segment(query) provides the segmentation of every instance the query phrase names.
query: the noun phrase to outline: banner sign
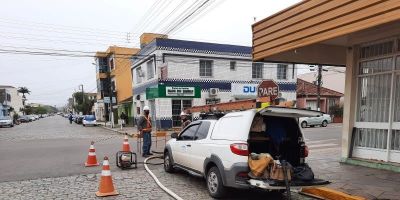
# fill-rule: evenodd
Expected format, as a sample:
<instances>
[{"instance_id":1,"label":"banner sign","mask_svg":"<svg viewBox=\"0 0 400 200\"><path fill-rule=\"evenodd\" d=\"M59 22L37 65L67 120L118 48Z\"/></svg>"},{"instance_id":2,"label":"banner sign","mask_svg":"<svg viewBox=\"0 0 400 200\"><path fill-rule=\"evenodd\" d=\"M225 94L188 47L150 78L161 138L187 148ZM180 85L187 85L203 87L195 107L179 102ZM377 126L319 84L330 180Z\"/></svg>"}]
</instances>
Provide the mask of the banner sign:
<instances>
[{"instance_id":1,"label":"banner sign","mask_svg":"<svg viewBox=\"0 0 400 200\"><path fill-rule=\"evenodd\" d=\"M201 98L201 88L198 86L175 86L159 84L157 87L151 88L147 88L146 91L146 99L165 98Z\"/></svg>"},{"instance_id":2,"label":"banner sign","mask_svg":"<svg viewBox=\"0 0 400 200\"><path fill-rule=\"evenodd\" d=\"M176 96L185 97L194 97L195 95L195 87L183 87L167 86L166 89L166 96L169 97L178 97Z\"/></svg>"},{"instance_id":3,"label":"banner sign","mask_svg":"<svg viewBox=\"0 0 400 200\"><path fill-rule=\"evenodd\" d=\"M249 98L253 98L257 97L257 88L258 84L254 84L236 83L232 83L231 86L232 96L235 97Z\"/></svg>"}]
</instances>

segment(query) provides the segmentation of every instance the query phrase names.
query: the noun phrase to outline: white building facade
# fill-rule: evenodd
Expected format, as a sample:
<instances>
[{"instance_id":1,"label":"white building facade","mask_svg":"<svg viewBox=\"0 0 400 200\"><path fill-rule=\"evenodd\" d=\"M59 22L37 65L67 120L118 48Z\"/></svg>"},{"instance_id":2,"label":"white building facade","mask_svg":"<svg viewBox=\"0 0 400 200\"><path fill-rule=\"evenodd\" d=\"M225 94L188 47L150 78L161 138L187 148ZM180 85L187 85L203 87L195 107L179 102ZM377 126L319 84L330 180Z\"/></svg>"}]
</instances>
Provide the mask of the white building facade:
<instances>
[{"instance_id":1,"label":"white building facade","mask_svg":"<svg viewBox=\"0 0 400 200\"><path fill-rule=\"evenodd\" d=\"M133 59L132 65L133 95L133 108L136 117L141 114L145 105L150 107L152 118L158 128L165 129L180 126L180 112L188 107L225 102L243 99L256 99L256 86L263 80L274 80L280 87L280 96L289 101L296 100L296 87L297 71L294 65L290 64L260 63L253 63L251 56L251 47L169 39L158 38L145 46Z\"/></svg>"},{"instance_id":2,"label":"white building facade","mask_svg":"<svg viewBox=\"0 0 400 200\"><path fill-rule=\"evenodd\" d=\"M15 110L12 112L19 114L17 115L21 115L24 113L21 111L23 107L23 101L21 96L19 95L18 90L18 89L12 86L0 86L0 89L2 89L6 90L6 92L10 97L9 96L9 101L5 102L3 102L3 107L11 107Z\"/></svg>"}]
</instances>

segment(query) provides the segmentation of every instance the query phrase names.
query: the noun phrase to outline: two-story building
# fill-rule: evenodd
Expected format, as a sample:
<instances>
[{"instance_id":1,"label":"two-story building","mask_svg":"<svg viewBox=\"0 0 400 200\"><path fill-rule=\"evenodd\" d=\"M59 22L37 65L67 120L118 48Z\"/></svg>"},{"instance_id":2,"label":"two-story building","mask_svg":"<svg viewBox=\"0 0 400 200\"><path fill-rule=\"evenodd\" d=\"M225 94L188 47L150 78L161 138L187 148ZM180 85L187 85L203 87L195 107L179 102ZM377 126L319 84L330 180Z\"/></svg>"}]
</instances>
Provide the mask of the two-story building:
<instances>
[{"instance_id":1,"label":"two-story building","mask_svg":"<svg viewBox=\"0 0 400 200\"><path fill-rule=\"evenodd\" d=\"M141 51L133 57L132 71L133 81L133 105L135 114L140 115L145 105L150 107L152 118L158 128L163 129L180 126L180 114L182 110L193 106L233 101L243 99L256 98L256 87L262 80L271 79L278 83L280 90L280 96L288 100L296 100L296 87L297 71L294 65L290 64L261 63L253 62L251 57L252 47L243 46L169 39L164 35L154 35L154 39L147 37L147 44L142 46Z\"/></svg>"},{"instance_id":2,"label":"two-story building","mask_svg":"<svg viewBox=\"0 0 400 200\"><path fill-rule=\"evenodd\" d=\"M100 121L109 121L110 109L113 111L114 118L114 122L117 122L119 115L123 112L129 116L131 122L133 121L132 106L132 77L130 73L131 57L139 51L140 49L111 46L104 52L97 52L95 56L96 58L96 65L97 97L97 101L94 106L96 118Z\"/></svg>"},{"instance_id":3,"label":"two-story building","mask_svg":"<svg viewBox=\"0 0 400 200\"><path fill-rule=\"evenodd\" d=\"M13 114L13 113L17 113L18 115L22 115L23 101L21 96L19 95L18 90L16 87L5 85L0 85L0 95L1 95L0 99L0 103L4 104L3 105L3 110L6 110L5 115ZM11 108L13 109L12 113L9 113L8 112L9 108Z\"/></svg>"}]
</instances>

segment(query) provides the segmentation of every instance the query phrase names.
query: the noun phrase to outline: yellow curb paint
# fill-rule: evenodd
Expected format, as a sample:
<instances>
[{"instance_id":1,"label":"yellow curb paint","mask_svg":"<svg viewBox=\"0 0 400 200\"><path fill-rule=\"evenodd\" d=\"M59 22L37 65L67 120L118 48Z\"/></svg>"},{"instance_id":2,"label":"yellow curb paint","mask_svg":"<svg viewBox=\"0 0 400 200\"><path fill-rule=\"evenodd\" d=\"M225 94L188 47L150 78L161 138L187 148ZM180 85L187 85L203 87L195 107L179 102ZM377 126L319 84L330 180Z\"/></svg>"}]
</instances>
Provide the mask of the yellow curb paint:
<instances>
[{"instance_id":1,"label":"yellow curb paint","mask_svg":"<svg viewBox=\"0 0 400 200\"><path fill-rule=\"evenodd\" d=\"M300 191L306 194L310 194L314 196L315 196L329 200L366 200L366 198L357 196L350 195L339 191L324 187L318 187L314 188L304 188Z\"/></svg>"}]
</instances>

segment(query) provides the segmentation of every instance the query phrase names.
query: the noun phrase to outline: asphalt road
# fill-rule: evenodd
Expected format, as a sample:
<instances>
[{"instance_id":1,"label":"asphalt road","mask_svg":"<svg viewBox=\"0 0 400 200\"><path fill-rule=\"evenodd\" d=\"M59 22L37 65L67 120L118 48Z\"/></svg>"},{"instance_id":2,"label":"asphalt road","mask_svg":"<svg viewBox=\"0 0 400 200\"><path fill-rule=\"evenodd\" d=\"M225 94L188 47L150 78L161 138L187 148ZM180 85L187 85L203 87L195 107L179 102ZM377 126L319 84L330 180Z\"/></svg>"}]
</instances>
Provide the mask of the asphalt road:
<instances>
[{"instance_id":1,"label":"asphalt road","mask_svg":"<svg viewBox=\"0 0 400 200\"><path fill-rule=\"evenodd\" d=\"M144 170L141 164L137 170L122 171L116 167L114 155L122 146L123 135L97 127L85 127L75 124L70 124L66 119L59 116L54 116L30 123L20 125L13 128L0 128L0 186L4 188L0 192L0 199L11 197L19 198L36 197L50 198L59 197L63 199L85 198L94 199L94 193L97 189L99 174L102 167L88 168L84 167L90 141L94 140L98 161L101 162L101 158L106 155L110 157L111 167L116 186L121 193L120 199L169 199L167 195L158 188ZM162 166L149 166L163 184L185 199L210 199L203 179L191 176L184 172L178 172L174 174L165 173ZM327 150L339 151L340 147L341 126L333 124L325 128L309 128L303 129L307 144L311 150L310 157L311 165L320 166L316 162L321 154L316 153ZM285 199L281 194L262 191L240 191L232 190L227 199L263 199L267 197L271 199ZM294 193L291 199L309 199ZM130 140L131 148L136 148L134 141ZM139 156L140 161L144 159Z\"/></svg>"},{"instance_id":2,"label":"asphalt road","mask_svg":"<svg viewBox=\"0 0 400 200\"><path fill-rule=\"evenodd\" d=\"M96 154L99 162L102 161L103 156L109 156L112 170L116 170L114 154L121 149L123 136L117 133L106 130L100 127L85 127L75 124L69 124L68 120L59 116L54 116L29 123L20 125L13 128L0 128L0 168L2 171L0 174L0 182L52 177L61 177L82 174L99 173L99 168L87 168L83 166L87 156L90 141L95 141ZM335 148L340 149L341 126L336 124L331 124L327 127L323 128L307 128L303 129L304 136L308 145L313 153L321 150ZM131 141L132 148L136 148L135 144Z\"/></svg>"},{"instance_id":3,"label":"asphalt road","mask_svg":"<svg viewBox=\"0 0 400 200\"><path fill-rule=\"evenodd\" d=\"M99 173L99 168L87 168L83 166L86 160L91 140L96 141L95 145L98 161L101 162L104 155L108 155L113 166L115 161L114 157L116 152L119 151L122 145L123 136L117 133L106 130L100 127L84 127L75 123L69 124L68 120L59 116L53 116L29 123L19 125L12 128L0 128L0 182L9 181L34 179L38 178L57 177L91 173Z\"/></svg>"}]
</instances>

